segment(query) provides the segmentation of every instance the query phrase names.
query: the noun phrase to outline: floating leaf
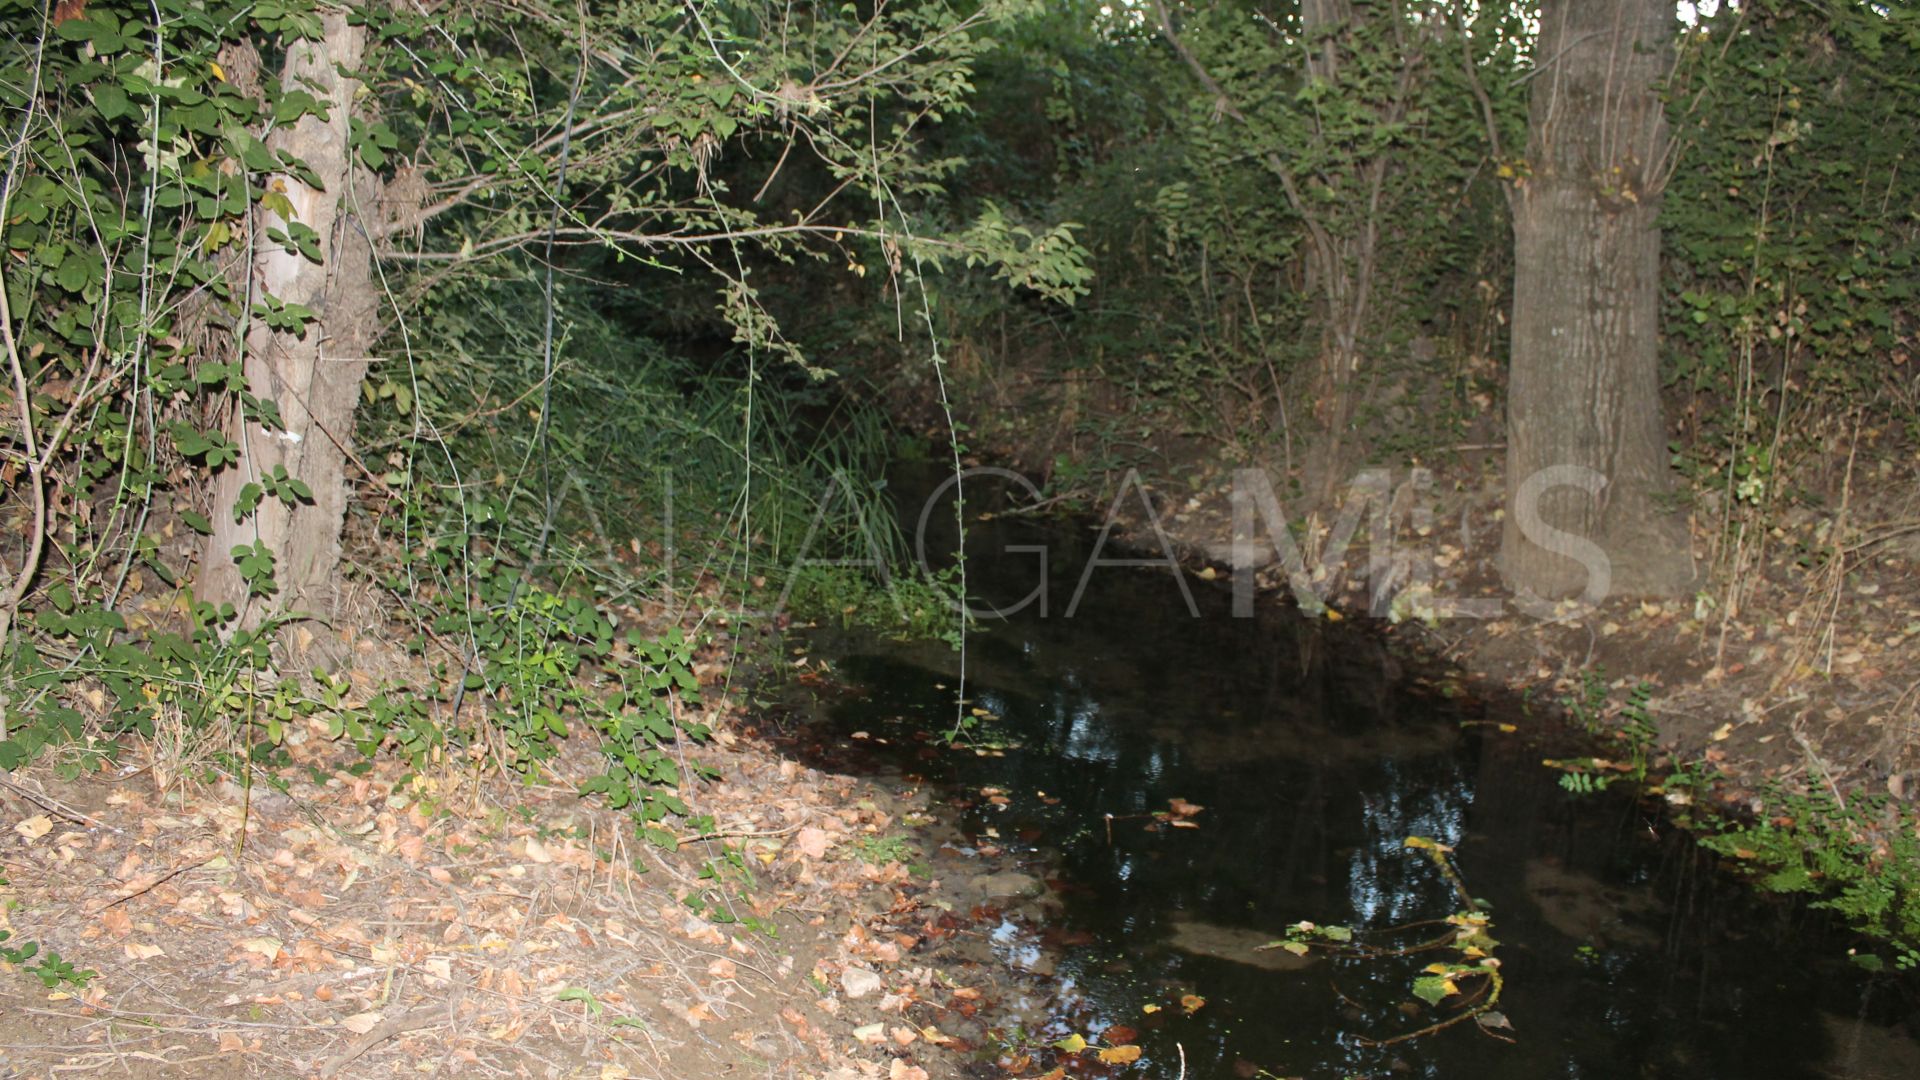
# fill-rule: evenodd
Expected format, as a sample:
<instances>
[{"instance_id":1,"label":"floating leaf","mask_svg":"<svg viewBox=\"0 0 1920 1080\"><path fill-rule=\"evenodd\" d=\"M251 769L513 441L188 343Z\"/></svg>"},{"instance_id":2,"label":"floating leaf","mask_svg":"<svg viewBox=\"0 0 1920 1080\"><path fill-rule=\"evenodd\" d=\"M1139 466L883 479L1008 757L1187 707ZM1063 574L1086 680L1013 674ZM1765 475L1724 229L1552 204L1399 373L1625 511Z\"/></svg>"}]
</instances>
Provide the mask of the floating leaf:
<instances>
[{"instance_id":1,"label":"floating leaf","mask_svg":"<svg viewBox=\"0 0 1920 1080\"><path fill-rule=\"evenodd\" d=\"M1130 1064L1138 1060L1143 1052L1138 1045L1124 1044L1099 1050L1097 1056L1102 1063L1113 1065Z\"/></svg>"},{"instance_id":2,"label":"floating leaf","mask_svg":"<svg viewBox=\"0 0 1920 1080\"><path fill-rule=\"evenodd\" d=\"M1078 1053L1086 1049L1088 1044L1084 1037L1076 1033L1050 1044L1055 1048L1068 1053Z\"/></svg>"},{"instance_id":3,"label":"floating leaf","mask_svg":"<svg viewBox=\"0 0 1920 1080\"><path fill-rule=\"evenodd\" d=\"M1415 996L1431 1005L1436 1005L1445 997L1458 993L1457 988L1451 979L1445 975L1427 975L1414 980L1412 990Z\"/></svg>"},{"instance_id":4,"label":"floating leaf","mask_svg":"<svg viewBox=\"0 0 1920 1080\"><path fill-rule=\"evenodd\" d=\"M1180 999L1181 1008L1189 1015L1193 1014L1206 1004L1206 998L1193 994L1183 994Z\"/></svg>"},{"instance_id":5,"label":"floating leaf","mask_svg":"<svg viewBox=\"0 0 1920 1080\"><path fill-rule=\"evenodd\" d=\"M1175 817L1184 818L1193 816L1205 810L1204 806L1192 803L1180 797L1169 798L1169 810Z\"/></svg>"},{"instance_id":6,"label":"floating leaf","mask_svg":"<svg viewBox=\"0 0 1920 1080\"><path fill-rule=\"evenodd\" d=\"M1513 1030L1512 1025L1502 1012L1496 1011L1487 1011L1479 1014L1475 1017L1475 1021L1480 1027L1488 1029Z\"/></svg>"}]
</instances>

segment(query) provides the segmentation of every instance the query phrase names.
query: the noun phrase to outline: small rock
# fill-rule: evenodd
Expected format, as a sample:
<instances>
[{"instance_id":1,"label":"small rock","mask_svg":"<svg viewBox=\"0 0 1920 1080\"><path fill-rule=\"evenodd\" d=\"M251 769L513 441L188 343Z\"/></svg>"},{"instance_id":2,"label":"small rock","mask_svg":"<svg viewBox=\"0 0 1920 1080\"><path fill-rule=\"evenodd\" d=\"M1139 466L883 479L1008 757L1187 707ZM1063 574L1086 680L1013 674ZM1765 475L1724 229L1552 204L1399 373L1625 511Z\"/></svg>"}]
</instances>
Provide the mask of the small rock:
<instances>
[{"instance_id":1,"label":"small rock","mask_svg":"<svg viewBox=\"0 0 1920 1080\"><path fill-rule=\"evenodd\" d=\"M975 876L969 883L971 890L989 900L1021 900L1035 898L1044 892L1044 884L1035 877L1014 870Z\"/></svg>"}]
</instances>

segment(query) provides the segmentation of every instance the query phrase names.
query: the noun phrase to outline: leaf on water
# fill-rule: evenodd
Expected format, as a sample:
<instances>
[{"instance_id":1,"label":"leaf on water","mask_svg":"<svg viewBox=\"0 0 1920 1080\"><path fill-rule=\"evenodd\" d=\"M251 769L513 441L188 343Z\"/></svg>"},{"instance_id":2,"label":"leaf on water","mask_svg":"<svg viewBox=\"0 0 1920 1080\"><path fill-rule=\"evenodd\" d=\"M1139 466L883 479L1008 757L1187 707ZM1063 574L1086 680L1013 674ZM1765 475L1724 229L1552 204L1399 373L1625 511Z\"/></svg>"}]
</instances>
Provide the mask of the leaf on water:
<instances>
[{"instance_id":1,"label":"leaf on water","mask_svg":"<svg viewBox=\"0 0 1920 1080\"><path fill-rule=\"evenodd\" d=\"M1206 1004L1206 998L1193 994L1183 994L1180 999L1181 1008L1189 1015L1193 1014Z\"/></svg>"},{"instance_id":2,"label":"leaf on water","mask_svg":"<svg viewBox=\"0 0 1920 1080\"><path fill-rule=\"evenodd\" d=\"M1142 1005L1142 1012L1145 1014L1152 1014L1161 1011L1162 1006L1151 1003Z\"/></svg>"},{"instance_id":3,"label":"leaf on water","mask_svg":"<svg viewBox=\"0 0 1920 1080\"><path fill-rule=\"evenodd\" d=\"M1475 1018L1476 1022L1480 1027L1488 1029L1514 1030L1508 1019L1500 1011L1488 1011L1478 1014Z\"/></svg>"},{"instance_id":4,"label":"leaf on water","mask_svg":"<svg viewBox=\"0 0 1920 1080\"><path fill-rule=\"evenodd\" d=\"M1076 1033L1070 1035L1051 1044L1055 1048L1067 1053L1078 1053L1086 1049L1088 1044L1084 1037Z\"/></svg>"},{"instance_id":5,"label":"leaf on water","mask_svg":"<svg viewBox=\"0 0 1920 1080\"><path fill-rule=\"evenodd\" d=\"M1458 993L1457 988L1451 979L1444 975L1426 975L1414 980L1412 990L1415 996L1431 1005L1436 1005L1446 997Z\"/></svg>"},{"instance_id":6,"label":"leaf on water","mask_svg":"<svg viewBox=\"0 0 1920 1080\"><path fill-rule=\"evenodd\" d=\"M1143 1052L1138 1045L1125 1044L1102 1049L1098 1053L1099 1060L1103 1063L1112 1065L1119 1064L1130 1064L1138 1060Z\"/></svg>"},{"instance_id":7,"label":"leaf on water","mask_svg":"<svg viewBox=\"0 0 1920 1080\"><path fill-rule=\"evenodd\" d=\"M1321 934L1330 941L1341 942L1351 942L1353 935L1351 929L1343 926L1328 926L1321 929Z\"/></svg>"}]
</instances>

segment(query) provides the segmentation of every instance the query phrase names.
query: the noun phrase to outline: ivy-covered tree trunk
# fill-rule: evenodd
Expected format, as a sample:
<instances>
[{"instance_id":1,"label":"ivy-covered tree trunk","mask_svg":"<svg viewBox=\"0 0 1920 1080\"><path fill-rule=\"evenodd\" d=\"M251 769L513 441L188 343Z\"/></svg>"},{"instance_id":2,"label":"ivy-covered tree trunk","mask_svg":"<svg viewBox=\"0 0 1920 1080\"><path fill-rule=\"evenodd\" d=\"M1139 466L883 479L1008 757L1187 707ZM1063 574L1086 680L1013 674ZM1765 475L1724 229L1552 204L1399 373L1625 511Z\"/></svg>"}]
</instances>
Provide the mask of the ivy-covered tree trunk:
<instances>
[{"instance_id":1,"label":"ivy-covered tree trunk","mask_svg":"<svg viewBox=\"0 0 1920 1080\"><path fill-rule=\"evenodd\" d=\"M1670 484L1658 376L1660 234L1657 219L1671 148L1658 88L1671 66L1676 14L1671 0L1545 0L1536 50L1539 66L1532 78L1526 171L1514 190L1515 277L1509 386L1507 506L1501 566L1511 588L1545 598L1614 593L1669 595L1685 590L1694 575L1686 530L1660 506Z\"/></svg>"},{"instance_id":2,"label":"ivy-covered tree trunk","mask_svg":"<svg viewBox=\"0 0 1920 1080\"><path fill-rule=\"evenodd\" d=\"M367 37L366 27L351 25L344 11L326 13L320 40L291 42L280 74L284 92L304 91L324 105L324 115L306 115L271 132L266 145L304 161L317 185L290 174L276 174L268 183L285 201L267 197L256 211L256 244L246 302L251 312L242 367L248 393L229 426L240 457L216 479L213 522L198 590L200 598L244 610L244 623L255 624L271 610L328 615L335 587L348 489L346 468L354 418L379 302L366 232L361 225L378 200L378 183L367 170L354 167L350 121L360 83L346 74L359 69ZM261 599L258 558L245 567L236 550L271 552L273 593ZM310 322L273 314L295 304L313 312ZM277 478L300 480L298 494Z\"/></svg>"}]
</instances>

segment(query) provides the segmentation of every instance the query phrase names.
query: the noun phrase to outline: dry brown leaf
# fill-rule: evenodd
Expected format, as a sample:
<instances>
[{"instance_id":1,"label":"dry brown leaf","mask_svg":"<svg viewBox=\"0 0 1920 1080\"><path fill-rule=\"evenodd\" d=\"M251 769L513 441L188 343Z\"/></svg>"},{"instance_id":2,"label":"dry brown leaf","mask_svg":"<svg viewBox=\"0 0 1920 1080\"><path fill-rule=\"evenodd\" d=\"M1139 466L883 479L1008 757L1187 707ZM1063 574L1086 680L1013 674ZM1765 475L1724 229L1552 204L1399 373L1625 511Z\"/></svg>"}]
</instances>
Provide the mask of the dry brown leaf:
<instances>
[{"instance_id":1,"label":"dry brown leaf","mask_svg":"<svg viewBox=\"0 0 1920 1080\"><path fill-rule=\"evenodd\" d=\"M380 1013L372 1011L355 1014L340 1021L340 1025L347 1030L359 1035L365 1035L381 1022L382 1018Z\"/></svg>"},{"instance_id":2,"label":"dry brown leaf","mask_svg":"<svg viewBox=\"0 0 1920 1080\"><path fill-rule=\"evenodd\" d=\"M41 814L24 819L16 824L13 831L30 844L46 836L54 826L49 815Z\"/></svg>"},{"instance_id":3,"label":"dry brown leaf","mask_svg":"<svg viewBox=\"0 0 1920 1080\"><path fill-rule=\"evenodd\" d=\"M801 829L794 838L794 847L804 856L814 859L819 859L825 856L831 844L831 840L826 832L816 827L807 827Z\"/></svg>"}]
</instances>

